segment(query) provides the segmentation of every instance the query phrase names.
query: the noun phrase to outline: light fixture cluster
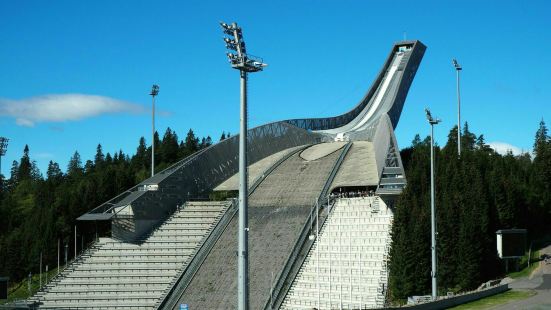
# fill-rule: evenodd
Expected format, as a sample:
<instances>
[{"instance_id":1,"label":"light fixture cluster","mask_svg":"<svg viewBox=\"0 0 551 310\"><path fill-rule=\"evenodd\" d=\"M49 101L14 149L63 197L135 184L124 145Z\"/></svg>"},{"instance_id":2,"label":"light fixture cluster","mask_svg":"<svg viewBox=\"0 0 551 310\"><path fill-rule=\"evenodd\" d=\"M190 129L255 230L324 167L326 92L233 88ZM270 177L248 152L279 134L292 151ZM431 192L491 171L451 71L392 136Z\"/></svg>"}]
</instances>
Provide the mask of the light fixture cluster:
<instances>
[{"instance_id":1,"label":"light fixture cluster","mask_svg":"<svg viewBox=\"0 0 551 310\"><path fill-rule=\"evenodd\" d=\"M8 146L9 139L4 137L0 137L0 156L4 156L7 150L7 146Z\"/></svg>"},{"instance_id":2,"label":"light fixture cluster","mask_svg":"<svg viewBox=\"0 0 551 310\"><path fill-rule=\"evenodd\" d=\"M425 108L426 116L429 123L429 124L434 125L439 123L442 121L438 118L433 118L429 109L427 108Z\"/></svg>"},{"instance_id":3,"label":"light fixture cluster","mask_svg":"<svg viewBox=\"0 0 551 310\"><path fill-rule=\"evenodd\" d=\"M153 84L152 87L150 95L153 96L157 96L159 92L159 85L155 84Z\"/></svg>"},{"instance_id":4,"label":"light fixture cluster","mask_svg":"<svg viewBox=\"0 0 551 310\"><path fill-rule=\"evenodd\" d=\"M255 72L262 71L266 65L261 58L256 57L247 54L245 43L243 37L242 30L236 23L228 24L224 22L220 22L223 32L229 37L223 37L223 39L226 44L226 48L230 51L226 54L231 65L235 69L246 72Z\"/></svg>"},{"instance_id":5,"label":"light fixture cluster","mask_svg":"<svg viewBox=\"0 0 551 310\"><path fill-rule=\"evenodd\" d=\"M462 70L462 67L461 66L455 58L453 60L452 58L452 63L456 70Z\"/></svg>"}]
</instances>

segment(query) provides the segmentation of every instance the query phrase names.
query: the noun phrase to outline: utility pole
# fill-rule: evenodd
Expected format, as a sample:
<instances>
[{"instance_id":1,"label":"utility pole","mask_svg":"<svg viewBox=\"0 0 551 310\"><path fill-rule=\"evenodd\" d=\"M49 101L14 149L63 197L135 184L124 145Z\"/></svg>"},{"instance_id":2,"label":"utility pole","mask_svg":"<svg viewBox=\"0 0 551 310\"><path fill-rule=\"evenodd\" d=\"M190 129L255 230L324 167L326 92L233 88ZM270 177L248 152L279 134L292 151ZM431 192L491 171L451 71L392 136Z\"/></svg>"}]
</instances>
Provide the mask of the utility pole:
<instances>
[{"instance_id":1,"label":"utility pole","mask_svg":"<svg viewBox=\"0 0 551 310\"><path fill-rule=\"evenodd\" d=\"M29 297L31 296L32 290L32 274L33 273L29 272L28 279L28 289Z\"/></svg>"},{"instance_id":2,"label":"utility pole","mask_svg":"<svg viewBox=\"0 0 551 310\"><path fill-rule=\"evenodd\" d=\"M452 62L456 71L456 78L457 98L458 119L458 143L457 141L458 147L458 156L462 155L461 154L461 121L460 114L461 116L460 103L460 71L462 70L462 66L458 63L456 59L453 59Z\"/></svg>"},{"instance_id":3,"label":"utility pole","mask_svg":"<svg viewBox=\"0 0 551 310\"><path fill-rule=\"evenodd\" d=\"M39 265L40 263L39 279L39 290L42 286L42 252L40 252L40 261Z\"/></svg>"},{"instance_id":4,"label":"utility pole","mask_svg":"<svg viewBox=\"0 0 551 310\"><path fill-rule=\"evenodd\" d=\"M434 165L434 125L437 125L441 120L437 118L436 119L432 117L430 110L427 107L425 110L427 119L431 127L431 254L432 266L431 270L432 290L432 299L435 300L437 299L437 269L436 236L436 223L435 206Z\"/></svg>"},{"instance_id":5,"label":"utility pole","mask_svg":"<svg viewBox=\"0 0 551 310\"><path fill-rule=\"evenodd\" d=\"M74 229L74 260L76 259L77 255L77 227L75 224Z\"/></svg>"},{"instance_id":6,"label":"utility pole","mask_svg":"<svg viewBox=\"0 0 551 310\"><path fill-rule=\"evenodd\" d=\"M155 173L154 170L154 164L155 166L154 158L155 144L154 146L155 140L155 97L158 95L159 91L159 86L155 84L153 84L150 94L152 97L152 141L151 166L151 177L153 177Z\"/></svg>"},{"instance_id":7,"label":"utility pole","mask_svg":"<svg viewBox=\"0 0 551 310\"><path fill-rule=\"evenodd\" d=\"M57 254L57 274L59 274L60 270L60 239L58 239Z\"/></svg>"},{"instance_id":8,"label":"utility pole","mask_svg":"<svg viewBox=\"0 0 551 310\"><path fill-rule=\"evenodd\" d=\"M241 93L240 116L239 157L239 209L238 240L238 310L249 310L248 246L248 184L247 161L247 79L248 73L252 73L262 71L266 64L260 59L247 54L243 37L242 30L235 22L230 25L220 21L223 32L228 36L223 38L226 44L226 48L237 53L228 52L227 55L232 68L239 70L240 74L240 89Z\"/></svg>"},{"instance_id":9,"label":"utility pole","mask_svg":"<svg viewBox=\"0 0 551 310\"><path fill-rule=\"evenodd\" d=\"M9 139L4 137L0 137L0 189L4 188L3 187L3 178L1 177L2 173L1 166L1 160L2 158L5 154L6 153L9 140Z\"/></svg>"}]
</instances>

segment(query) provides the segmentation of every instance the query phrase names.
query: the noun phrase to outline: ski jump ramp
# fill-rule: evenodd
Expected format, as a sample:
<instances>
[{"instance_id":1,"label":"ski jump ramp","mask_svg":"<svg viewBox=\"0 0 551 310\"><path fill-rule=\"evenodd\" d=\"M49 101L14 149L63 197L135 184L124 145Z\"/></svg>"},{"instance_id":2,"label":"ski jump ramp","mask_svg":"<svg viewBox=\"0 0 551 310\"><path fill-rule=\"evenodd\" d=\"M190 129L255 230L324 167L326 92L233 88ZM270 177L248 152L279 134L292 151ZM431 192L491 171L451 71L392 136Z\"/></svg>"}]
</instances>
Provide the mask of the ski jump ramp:
<instances>
[{"instance_id":1,"label":"ski jump ramp","mask_svg":"<svg viewBox=\"0 0 551 310\"><path fill-rule=\"evenodd\" d=\"M402 41L395 43L369 91L351 111L334 117L285 120L248 129L249 146L250 194L249 198L250 304L252 309L268 309L272 308L301 309L301 305L289 303L287 295L299 289L294 283L309 263L311 249L327 247L326 242L316 246L310 235L317 223L321 228L329 216L331 223L339 223L338 214L353 214L344 207L347 203L329 199L331 194L356 193L370 193L371 197L367 201L379 201L386 214L390 214L395 200L407 183L394 133L408 92L426 49L420 41ZM112 239L137 245L145 244L167 222L198 198L204 198L216 191L237 191L238 155L238 136L233 136L183 159L167 169L131 188L78 218L87 221L111 221ZM183 303L189 304L190 309L232 309L236 307L237 221L234 204L212 222L212 227L201 236L196 236L197 246L185 259L177 260L183 265L165 281L166 289L157 288L155 300L142 308L155 308L172 309ZM88 301L93 308L94 290L87 285L86 297L80 303L85 308ZM333 205L337 206L337 216L326 212ZM117 294L111 296L113 308L118 307ZM100 303L110 309L109 297ZM354 208L362 208L356 203Z\"/></svg>"}]
</instances>

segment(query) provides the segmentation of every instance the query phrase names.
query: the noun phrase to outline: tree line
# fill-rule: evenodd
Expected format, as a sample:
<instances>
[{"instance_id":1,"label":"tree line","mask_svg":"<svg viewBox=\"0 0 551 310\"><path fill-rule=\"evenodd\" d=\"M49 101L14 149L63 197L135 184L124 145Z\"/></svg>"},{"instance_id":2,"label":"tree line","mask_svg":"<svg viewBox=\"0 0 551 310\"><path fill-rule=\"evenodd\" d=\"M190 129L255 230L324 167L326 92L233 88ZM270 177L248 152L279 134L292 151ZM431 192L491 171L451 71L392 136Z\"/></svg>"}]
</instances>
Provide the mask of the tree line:
<instances>
[{"instance_id":1,"label":"tree line","mask_svg":"<svg viewBox=\"0 0 551 310\"><path fill-rule=\"evenodd\" d=\"M30 156L30 148L25 146L21 160L12 162L10 179L0 178L0 272L0 276L9 276L11 282L22 279L31 272L35 275L39 270L39 258L42 251L43 266L49 265L51 270L57 266L58 240L61 245L61 262L63 266L65 244L68 246L69 260L74 256L74 225L77 225L77 248L79 253L85 245L95 239L96 232L101 236L106 235L110 228L109 223L77 222L76 218L129 188L149 177L151 169L151 147L146 144L145 137L140 137L135 155L125 154L122 150L112 153L104 153L102 146L98 144L94 158L84 162L77 150L72 156L64 173L58 163L50 161L44 176ZM210 136L198 138L191 128L184 139L180 141L176 132L168 128L161 140L157 131L154 136L155 152L155 171L160 171L181 159L213 144ZM221 139L229 138L229 134L223 133Z\"/></svg>"},{"instance_id":2,"label":"tree line","mask_svg":"<svg viewBox=\"0 0 551 310\"><path fill-rule=\"evenodd\" d=\"M461 140L462 151L461 156L457 155L457 126L450 131L446 145L435 149L435 173L437 228L437 275L440 295L450 291L457 292L474 289L485 281L504 275L504 268L496 253L496 231L500 229L519 228L528 229L529 239L536 239L550 232L551 214L551 142L546 125L542 119L536 134L532 156L527 153L515 156L510 151L505 155L498 154L485 143L483 135L475 136L465 124ZM401 151L408 184L396 204L389 264L389 292L391 300L398 303L409 296L430 294L431 289L430 182L430 136L422 140L417 134L411 146Z\"/></svg>"}]
</instances>

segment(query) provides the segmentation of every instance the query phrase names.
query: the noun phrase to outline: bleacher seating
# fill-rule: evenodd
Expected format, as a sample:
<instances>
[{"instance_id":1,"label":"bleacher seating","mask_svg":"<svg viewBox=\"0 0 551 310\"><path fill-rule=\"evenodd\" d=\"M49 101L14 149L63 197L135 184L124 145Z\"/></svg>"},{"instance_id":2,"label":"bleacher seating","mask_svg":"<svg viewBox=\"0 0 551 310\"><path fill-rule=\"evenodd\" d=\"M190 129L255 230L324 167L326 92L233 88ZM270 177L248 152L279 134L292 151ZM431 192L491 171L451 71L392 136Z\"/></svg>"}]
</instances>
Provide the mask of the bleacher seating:
<instances>
[{"instance_id":1,"label":"bleacher seating","mask_svg":"<svg viewBox=\"0 0 551 310\"><path fill-rule=\"evenodd\" d=\"M392 212L378 196L371 197L345 198L337 198L328 217L320 231L319 236L294 281L284 301L282 309L359 309L380 308L384 306L387 283L387 257L391 239L390 232L393 216Z\"/></svg>"},{"instance_id":2,"label":"bleacher seating","mask_svg":"<svg viewBox=\"0 0 551 310\"><path fill-rule=\"evenodd\" d=\"M218 202L204 201L202 202L188 202L178 210L162 225L150 234L148 238L140 243L128 243L110 238L100 238L98 242L71 264L57 277L34 296L30 300L39 303L41 308L55 308L86 309L84 308L119 309L129 308L136 309L152 309L176 281L177 277L182 271L232 203L228 201Z\"/></svg>"}]
</instances>

